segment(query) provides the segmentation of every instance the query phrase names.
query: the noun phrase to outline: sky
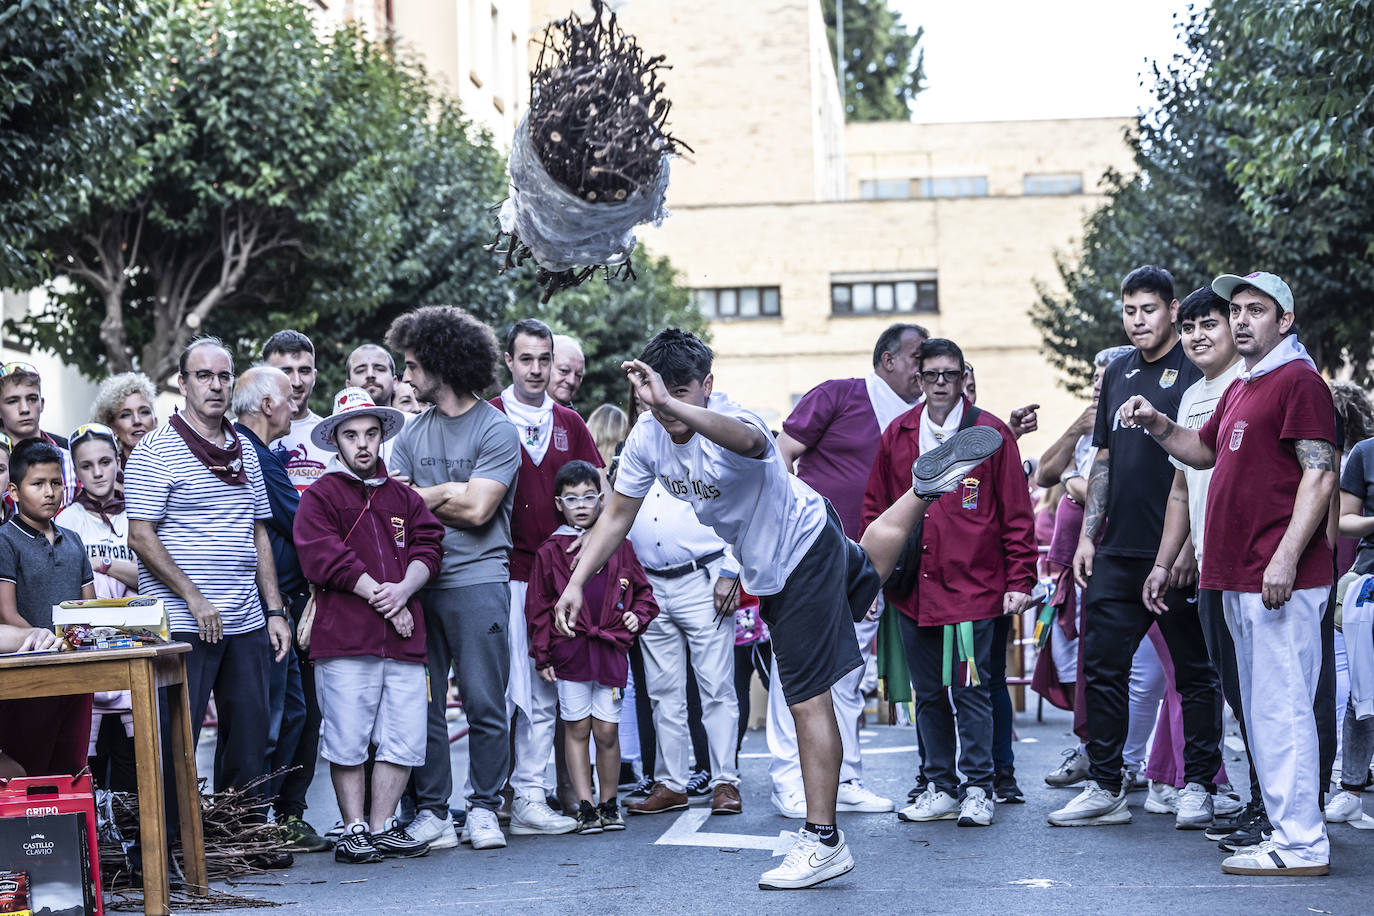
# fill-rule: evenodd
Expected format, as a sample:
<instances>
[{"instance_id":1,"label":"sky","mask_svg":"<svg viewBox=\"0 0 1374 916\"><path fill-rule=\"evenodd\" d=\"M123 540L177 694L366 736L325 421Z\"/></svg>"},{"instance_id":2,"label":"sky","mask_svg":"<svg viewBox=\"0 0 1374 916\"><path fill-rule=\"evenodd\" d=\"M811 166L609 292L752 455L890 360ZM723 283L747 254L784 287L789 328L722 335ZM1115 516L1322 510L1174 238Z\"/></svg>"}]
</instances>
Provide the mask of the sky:
<instances>
[{"instance_id":1,"label":"sky","mask_svg":"<svg viewBox=\"0 0 1374 916\"><path fill-rule=\"evenodd\" d=\"M1188 0L887 0L911 30L924 25L926 89L915 98L914 119L919 122L1038 119L1132 115L1150 104L1151 94L1139 84L1147 59L1169 58L1180 45L1174 31L1175 15L1187 12Z\"/></svg>"}]
</instances>

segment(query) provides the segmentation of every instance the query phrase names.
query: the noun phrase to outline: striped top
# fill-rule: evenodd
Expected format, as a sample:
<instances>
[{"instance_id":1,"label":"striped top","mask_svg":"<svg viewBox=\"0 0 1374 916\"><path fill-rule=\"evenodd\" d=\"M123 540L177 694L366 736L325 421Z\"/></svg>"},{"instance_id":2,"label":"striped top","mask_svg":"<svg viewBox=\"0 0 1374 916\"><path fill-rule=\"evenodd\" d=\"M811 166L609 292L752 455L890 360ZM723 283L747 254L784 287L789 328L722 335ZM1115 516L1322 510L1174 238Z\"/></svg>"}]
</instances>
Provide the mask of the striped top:
<instances>
[{"instance_id":1,"label":"striped top","mask_svg":"<svg viewBox=\"0 0 1374 916\"><path fill-rule=\"evenodd\" d=\"M254 521L271 517L271 509L255 449L245 443L242 454L249 481L248 486L234 486L221 481L194 456L173 426L164 423L144 436L133 449L124 471L127 518L155 522L157 535L177 566L219 611L225 636L240 635L266 626L256 582L257 558L254 540ZM171 631L195 633L198 628L184 600L140 562L139 571L139 595L161 598L166 604Z\"/></svg>"}]
</instances>

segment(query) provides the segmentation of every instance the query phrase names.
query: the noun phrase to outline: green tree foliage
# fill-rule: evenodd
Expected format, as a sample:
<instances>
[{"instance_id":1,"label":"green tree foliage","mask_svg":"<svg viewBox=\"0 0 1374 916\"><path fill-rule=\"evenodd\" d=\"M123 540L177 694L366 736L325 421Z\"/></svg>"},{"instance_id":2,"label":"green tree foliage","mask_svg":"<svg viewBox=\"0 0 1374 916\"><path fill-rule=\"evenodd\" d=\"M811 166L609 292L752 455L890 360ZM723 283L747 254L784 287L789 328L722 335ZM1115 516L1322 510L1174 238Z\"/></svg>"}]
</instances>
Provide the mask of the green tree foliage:
<instances>
[{"instance_id":1,"label":"green tree foliage","mask_svg":"<svg viewBox=\"0 0 1374 916\"><path fill-rule=\"evenodd\" d=\"M891 9L885 0L843 0L845 43L845 117L850 121L910 120L911 103L924 86L923 52L918 48L924 33L922 26L910 33L898 13ZM833 58L836 45L836 0L821 0Z\"/></svg>"},{"instance_id":2,"label":"green tree foliage","mask_svg":"<svg viewBox=\"0 0 1374 916\"><path fill-rule=\"evenodd\" d=\"M1068 389L1081 392L1091 381L1093 354L1103 346L1126 342L1119 314L1119 281L1132 268L1148 262L1167 267L1174 274L1179 298L1223 272L1273 271L1286 279L1294 290L1301 339L1321 368L1334 371L1349 362L1364 385L1370 383L1371 330L1365 314L1351 305L1369 301L1374 289L1367 267L1374 222L1374 171L1347 171L1344 186L1331 177L1313 182L1310 174L1281 192L1261 192L1266 205L1254 209L1243 202L1258 188L1250 160L1236 150L1269 148L1275 126L1246 86L1258 72L1289 86L1322 48L1273 42L1272 36L1255 28L1266 8L1256 0L1215 0L1206 10L1195 10L1178 24L1187 50L1152 73L1157 105L1141 117L1131 137L1137 173L1106 176L1107 202L1088 219L1079 251L1059 259L1058 270L1064 293L1042 286L1030 316L1042 335L1049 360L1063 371ZM1309 29L1307 35L1342 34L1335 24L1329 30ZM1308 4L1311 15L1326 17L1324 4ZM1282 218L1266 219L1268 206L1281 206Z\"/></svg>"},{"instance_id":3,"label":"green tree foliage","mask_svg":"<svg viewBox=\"0 0 1374 916\"><path fill-rule=\"evenodd\" d=\"M0 7L0 287L27 287L44 278L44 263L36 245L37 235L64 224L108 170L121 168L128 122L142 105L141 95L124 91L140 42L145 39L154 15L143 0L14 0Z\"/></svg>"}]
</instances>

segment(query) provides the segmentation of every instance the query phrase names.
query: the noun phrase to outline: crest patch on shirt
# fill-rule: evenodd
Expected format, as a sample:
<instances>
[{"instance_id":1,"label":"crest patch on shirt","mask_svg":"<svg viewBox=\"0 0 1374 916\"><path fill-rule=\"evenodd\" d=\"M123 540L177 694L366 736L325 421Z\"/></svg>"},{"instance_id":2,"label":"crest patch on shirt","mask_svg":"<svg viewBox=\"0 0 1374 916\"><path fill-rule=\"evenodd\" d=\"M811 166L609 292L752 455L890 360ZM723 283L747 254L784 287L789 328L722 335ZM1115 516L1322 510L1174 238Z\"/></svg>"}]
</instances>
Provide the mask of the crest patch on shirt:
<instances>
[{"instance_id":1,"label":"crest patch on shirt","mask_svg":"<svg viewBox=\"0 0 1374 916\"><path fill-rule=\"evenodd\" d=\"M555 450L563 452L568 451L569 447L567 432L564 428L555 426L553 429L552 443Z\"/></svg>"},{"instance_id":2,"label":"crest patch on shirt","mask_svg":"<svg viewBox=\"0 0 1374 916\"><path fill-rule=\"evenodd\" d=\"M1234 425L1229 442L1229 449L1234 452L1239 450L1242 442L1245 429L1248 425L1247 421L1241 420Z\"/></svg>"},{"instance_id":3,"label":"crest patch on shirt","mask_svg":"<svg viewBox=\"0 0 1374 916\"><path fill-rule=\"evenodd\" d=\"M966 510L975 510L978 506L978 497L980 481L976 478L966 477L962 483L961 495L962 499L962 507Z\"/></svg>"},{"instance_id":4,"label":"crest patch on shirt","mask_svg":"<svg viewBox=\"0 0 1374 916\"><path fill-rule=\"evenodd\" d=\"M1178 370L1170 368L1162 371L1159 381L1159 386L1163 389L1168 389L1174 385L1178 376Z\"/></svg>"},{"instance_id":5,"label":"crest patch on shirt","mask_svg":"<svg viewBox=\"0 0 1374 916\"><path fill-rule=\"evenodd\" d=\"M405 547L405 523L403 518L392 516L390 520L393 531L393 536L396 544L401 547Z\"/></svg>"}]
</instances>

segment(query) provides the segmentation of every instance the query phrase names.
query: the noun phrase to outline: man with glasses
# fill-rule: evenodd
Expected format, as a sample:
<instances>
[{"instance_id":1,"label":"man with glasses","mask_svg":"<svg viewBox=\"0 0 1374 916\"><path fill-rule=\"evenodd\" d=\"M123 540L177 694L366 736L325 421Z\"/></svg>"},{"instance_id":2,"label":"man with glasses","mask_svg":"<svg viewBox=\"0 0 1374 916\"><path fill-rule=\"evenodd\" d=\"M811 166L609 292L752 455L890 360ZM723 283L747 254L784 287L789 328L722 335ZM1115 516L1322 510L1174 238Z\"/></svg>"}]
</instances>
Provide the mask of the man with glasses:
<instances>
[{"instance_id":1,"label":"man with glasses","mask_svg":"<svg viewBox=\"0 0 1374 916\"><path fill-rule=\"evenodd\" d=\"M928 784L913 804L898 813L902 821L956 820L959 826L988 826L994 817L993 711L991 693L993 654L1006 648L997 645L999 617L1017 614L1029 606L1036 579L1037 549L1031 505L1015 437L1006 424L974 406L963 394L965 363L961 349L950 340L936 338L922 343L919 365L925 402L897 418L883 433L862 504L865 527L908 492L910 468L918 456L935 451L959 431L974 426L990 426L1003 438L1000 450L971 470L953 494L929 506L921 530L918 556L905 559L919 564L917 586L893 604L900 613L900 631L915 689L917 717Z\"/></svg>"},{"instance_id":2,"label":"man with glasses","mask_svg":"<svg viewBox=\"0 0 1374 916\"><path fill-rule=\"evenodd\" d=\"M217 789L248 787L266 773L269 714L269 667L273 656L279 663L291 648L291 634L277 586L275 563L265 524L272 514L257 455L225 419L234 376L231 355L218 338L201 338L188 345L179 359L178 384L186 405L169 422L144 436L133 451L125 469L129 543L140 559L139 594L163 600L173 636L193 647L185 657L193 739L197 740L211 690L215 693L219 723L215 781ZM290 865L290 856L258 856L256 864L269 868ZM264 791L259 787L246 790L252 796Z\"/></svg>"},{"instance_id":3,"label":"man with glasses","mask_svg":"<svg viewBox=\"0 0 1374 916\"><path fill-rule=\"evenodd\" d=\"M62 505L68 505L74 498L78 486L67 439L40 430L40 420L45 404L41 388L41 378L36 367L26 362L11 362L0 367L0 427L16 447L28 439L42 439L57 448L61 456L64 485Z\"/></svg>"},{"instance_id":4,"label":"man with glasses","mask_svg":"<svg viewBox=\"0 0 1374 916\"><path fill-rule=\"evenodd\" d=\"M511 807L511 832L516 835L563 834L576 828L575 818L555 814L547 803L544 776L550 753L554 750L557 701L556 686L540 678L530 655L525 614L526 594L536 551L563 522L554 501L554 479L562 466L578 458L600 468L603 463L592 436L577 413L555 402L548 392L553 362L553 336L551 330L539 320L525 319L515 323L506 335L504 359L513 382L490 402L515 426L521 445L521 463L516 483L511 518L512 548L510 562L510 629L511 663L506 712L514 718L514 767L510 781L514 796Z\"/></svg>"}]
</instances>

